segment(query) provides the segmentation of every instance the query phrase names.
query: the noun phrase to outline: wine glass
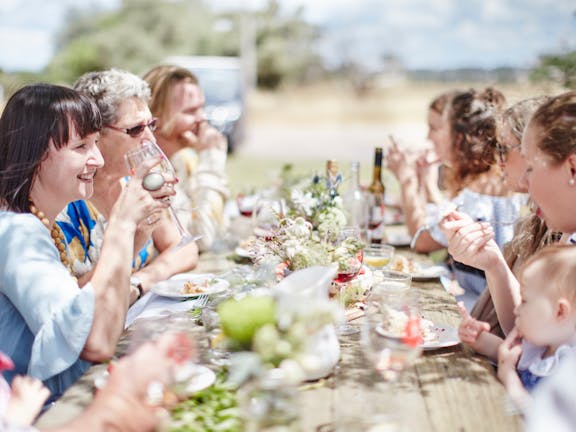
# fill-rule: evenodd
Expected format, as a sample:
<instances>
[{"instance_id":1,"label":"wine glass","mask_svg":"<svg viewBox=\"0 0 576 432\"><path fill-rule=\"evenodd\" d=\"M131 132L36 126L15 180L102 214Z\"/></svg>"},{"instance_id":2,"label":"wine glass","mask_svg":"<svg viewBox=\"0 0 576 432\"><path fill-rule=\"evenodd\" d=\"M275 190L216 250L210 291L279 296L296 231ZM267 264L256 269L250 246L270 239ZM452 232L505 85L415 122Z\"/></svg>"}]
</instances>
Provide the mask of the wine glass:
<instances>
[{"instance_id":1,"label":"wine glass","mask_svg":"<svg viewBox=\"0 0 576 432\"><path fill-rule=\"evenodd\" d=\"M141 145L130 151L125 154L125 159L131 172L134 169L146 160L160 156L162 156L162 161L150 171L152 172L158 172L164 175L174 178L176 177L175 169L169 160L164 154L157 144L146 139ZM173 221L180 235L180 240L177 246L181 247L191 242L200 238L199 236L192 236L184 227L180 221L172 205L170 205L169 210Z\"/></svg>"},{"instance_id":2,"label":"wine glass","mask_svg":"<svg viewBox=\"0 0 576 432\"><path fill-rule=\"evenodd\" d=\"M256 236L266 238L272 236L280 221L284 216L284 204L282 200L264 195L259 197L254 206L252 215L253 231Z\"/></svg>"},{"instance_id":3,"label":"wine glass","mask_svg":"<svg viewBox=\"0 0 576 432\"><path fill-rule=\"evenodd\" d=\"M360 228L356 226L348 226L341 229L335 240L335 245L334 255L338 265L337 274L333 281L337 291L340 305L345 311L346 305L346 292L350 282L358 275L362 267L363 261L363 252L361 246L362 245ZM337 330L339 335L348 335L357 333L360 331L346 322L339 326Z\"/></svg>"}]
</instances>

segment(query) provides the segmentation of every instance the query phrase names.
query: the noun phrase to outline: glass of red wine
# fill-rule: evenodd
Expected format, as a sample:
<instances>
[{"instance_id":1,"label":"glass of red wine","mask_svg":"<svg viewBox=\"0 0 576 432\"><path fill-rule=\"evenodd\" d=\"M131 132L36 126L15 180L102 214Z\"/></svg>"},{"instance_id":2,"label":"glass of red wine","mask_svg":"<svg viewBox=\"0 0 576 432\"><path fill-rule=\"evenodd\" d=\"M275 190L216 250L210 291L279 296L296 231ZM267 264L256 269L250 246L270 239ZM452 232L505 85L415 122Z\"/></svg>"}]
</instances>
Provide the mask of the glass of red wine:
<instances>
[{"instance_id":1,"label":"glass of red wine","mask_svg":"<svg viewBox=\"0 0 576 432\"><path fill-rule=\"evenodd\" d=\"M339 302L344 311L346 310L347 298L349 297L348 288L351 282L359 273L363 264L363 257L361 234L360 228L356 226L347 226L342 229L336 238L334 255L338 263L338 271L336 276L333 281L337 290ZM337 329L339 335L348 335L358 333L358 329L352 326L346 320Z\"/></svg>"}]
</instances>

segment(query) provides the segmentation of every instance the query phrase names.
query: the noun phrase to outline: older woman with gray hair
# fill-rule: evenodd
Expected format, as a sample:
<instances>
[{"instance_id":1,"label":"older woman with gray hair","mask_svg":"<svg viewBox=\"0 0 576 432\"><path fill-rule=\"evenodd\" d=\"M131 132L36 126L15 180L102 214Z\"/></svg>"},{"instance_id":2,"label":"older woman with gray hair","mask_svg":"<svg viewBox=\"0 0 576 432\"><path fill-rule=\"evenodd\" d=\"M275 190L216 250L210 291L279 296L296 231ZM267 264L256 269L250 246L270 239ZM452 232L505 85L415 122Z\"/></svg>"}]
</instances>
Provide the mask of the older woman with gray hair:
<instances>
[{"instance_id":1,"label":"older woman with gray hair","mask_svg":"<svg viewBox=\"0 0 576 432\"><path fill-rule=\"evenodd\" d=\"M130 173L124 157L127 152L138 147L146 140L155 141L153 133L157 121L152 116L147 104L150 97L150 90L147 83L134 74L115 69L91 72L81 76L74 86L75 90L94 98L101 112L103 125L98 145L106 164L99 169L94 181L94 193L90 200L77 201L70 204L59 216L57 221L67 240L69 257L73 273L79 278L80 283L91 274L94 264L99 258L104 231L112 208ZM186 271L196 266L198 257L198 250L194 241L178 248L180 236L173 222L164 211L148 218L139 225L135 241L135 255L131 280L131 303L135 302L156 282L166 279L176 273ZM178 179L173 179L162 186L168 197L174 194L173 185Z\"/></svg>"}]
</instances>

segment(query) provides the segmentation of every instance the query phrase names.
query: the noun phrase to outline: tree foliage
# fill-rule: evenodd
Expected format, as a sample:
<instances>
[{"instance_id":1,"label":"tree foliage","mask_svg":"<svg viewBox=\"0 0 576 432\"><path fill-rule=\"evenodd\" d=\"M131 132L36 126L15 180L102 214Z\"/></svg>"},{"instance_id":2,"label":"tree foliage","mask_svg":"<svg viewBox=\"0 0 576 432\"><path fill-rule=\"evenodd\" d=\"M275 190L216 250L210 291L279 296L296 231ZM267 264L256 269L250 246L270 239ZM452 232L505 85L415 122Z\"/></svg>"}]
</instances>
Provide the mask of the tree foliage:
<instances>
[{"instance_id":1,"label":"tree foliage","mask_svg":"<svg viewBox=\"0 0 576 432\"><path fill-rule=\"evenodd\" d=\"M240 55L241 12L215 15L203 0L124 0L121 8L115 11L86 14L75 8L68 13L67 26L58 36L57 53L48 66L46 76L49 81L71 83L85 72L116 67L140 74L170 55ZM260 11L243 13L253 14L250 21L255 25L258 84L268 88L275 88L285 80L304 80L310 69L321 64L318 56L313 53L312 43L317 36L317 30L305 22L300 8L290 15L283 14L278 0L269 0L267 6ZM225 18L231 25L227 32L216 31L215 23Z\"/></svg>"},{"instance_id":2,"label":"tree foliage","mask_svg":"<svg viewBox=\"0 0 576 432\"><path fill-rule=\"evenodd\" d=\"M531 78L536 81L553 81L558 83L567 88L576 88L576 51L571 51L564 54L544 55L540 57L539 65L531 72Z\"/></svg>"}]
</instances>

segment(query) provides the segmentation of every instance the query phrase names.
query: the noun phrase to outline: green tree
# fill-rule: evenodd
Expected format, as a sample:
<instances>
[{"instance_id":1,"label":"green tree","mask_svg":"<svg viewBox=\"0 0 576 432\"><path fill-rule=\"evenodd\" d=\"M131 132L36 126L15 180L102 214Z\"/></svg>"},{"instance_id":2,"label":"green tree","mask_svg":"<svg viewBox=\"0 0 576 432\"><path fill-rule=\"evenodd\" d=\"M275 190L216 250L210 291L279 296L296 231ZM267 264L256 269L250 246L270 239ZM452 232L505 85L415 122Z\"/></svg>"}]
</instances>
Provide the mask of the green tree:
<instances>
[{"instance_id":1,"label":"green tree","mask_svg":"<svg viewBox=\"0 0 576 432\"><path fill-rule=\"evenodd\" d=\"M201 0L170 1L146 0L125 0L118 11L97 14L91 13L87 15L76 10L71 11L68 19L69 25L61 34L58 40L59 49L48 67L48 75L52 80L72 82L85 72L116 67L139 73L143 72L169 55L202 55L218 53L224 44L220 35L212 32L214 17Z\"/></svg>"},{"instance_id":2,"label":"green tree","mask_svg":"<svg viewBox=\"0 0 576 432\"><path fill-rule=\"evenodd\" d=\"M48 66L45 77L52 82L72 83L83 73L115 67L128 70L139 74L171 55L224 55L235 56L240 54L240 27L242 12L215 15L203 0L124 0L120 9L112 12L82 12L78 9L71 10L67 20L68 24L58 37L57 53ZM276 89L284 81L304 81L311 75L310 71L321 69L321 60L313 51L313 43L318 36L318 30L304 21L302 8L288 14L282 12L279 0L270 0L261 11L251 12L256 33L257 73L259 86ZM230 25L226 32L217 31L216 22L225 19Z\"/></svg>"},{"instance_id":3,"label":"green tree","mask_svg":"<svg viewBox=\"0 0 576 432\"><path fill-rule=\"evenodd\" d=\"M557 82L567 88L576 88L576 51L571 51L564 54L548 55L544 55L540 57L539 65L531 71L531 78L536 81L552 81Z\"/></svg>"},{"instance_id":4,"label":"green tree","mask_svg":"<svg viewBox=\"0 0 576 432\"><path fill-rule=\"evenodd\" d=\"M320 35L319 30L305 21L303 17L304 8L300 7L290 14L282 14L279 0L269 0L266 7L261 11L256 13L256 23L257 27L256 40L258 69L257 80L260 87L274 89L285 81L298 82L306 81L311 76L311 72L321 67L321 59L313 50L314 43Z\"/></svg>"}]
</instances>

